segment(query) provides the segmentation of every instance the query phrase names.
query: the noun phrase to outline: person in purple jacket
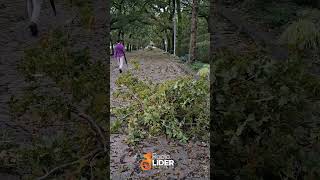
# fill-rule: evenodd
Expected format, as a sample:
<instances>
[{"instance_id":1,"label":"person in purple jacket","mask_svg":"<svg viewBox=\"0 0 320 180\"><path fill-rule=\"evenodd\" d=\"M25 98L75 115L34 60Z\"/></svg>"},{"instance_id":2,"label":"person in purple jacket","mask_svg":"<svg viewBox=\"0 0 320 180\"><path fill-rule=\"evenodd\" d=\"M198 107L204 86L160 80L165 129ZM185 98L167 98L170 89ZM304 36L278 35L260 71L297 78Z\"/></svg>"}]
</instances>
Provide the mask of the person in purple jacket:
<instances>
[{"instance_id":1,"label":"person in purple jacket","mask_svg":"<svg viewBox=\"0 0 320 180\"><path fill-rule=\"evenodd\" d=\"M118 40L117 43L114 48L114 57L118 62L119 68L119 72L122 73L123 64L125 60L125 48L122 41L120 40Z\"/></svg>"}]
</instances>

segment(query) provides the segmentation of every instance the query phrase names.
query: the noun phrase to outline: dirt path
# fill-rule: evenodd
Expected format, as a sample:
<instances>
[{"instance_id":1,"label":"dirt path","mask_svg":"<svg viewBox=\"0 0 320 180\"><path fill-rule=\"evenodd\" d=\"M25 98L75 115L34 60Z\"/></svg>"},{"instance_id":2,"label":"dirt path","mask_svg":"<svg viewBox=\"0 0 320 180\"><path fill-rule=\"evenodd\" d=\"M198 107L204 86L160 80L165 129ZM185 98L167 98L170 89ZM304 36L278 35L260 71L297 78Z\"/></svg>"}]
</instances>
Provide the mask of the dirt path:
<instances>
[{"instance_id":1,"label":"dirt path","mask_svg":"<svg viewBox=\"0 0 320 180\"><path fill-rule=\"evenodd\" d=\"M181 179L185 178L196 179L209 179L209 153L210 153L208 144L201 142L191 142L187 144L181 144L163 137L159 137L151 139L142 140L136 147L130 147L123 141L127 138L125 134L111 134L111 179L126 179L130 178L137 179L149 178L172 179ZM186 75L186 72L182 64L179 63L172 57L159 50L155 50L151 51L138 51L128 54L128 60L137 60L141 66L140 71L134 71L130 63L128 69L135 75L144 80L150 80L153 82L161 83L163 81L176 78L176 77ZM146 152L151 152L149 151L161 154L168 154L176 161L177 165L174 169L158 170L154 170L142 172L139 167L139 163L136 158ZM114 84L119 73L116 61L112 59L111 66L111 70L110 74L111 78L111 93L118 87ZM111 106L122 106L122 103L111 97Z\"/></svg>"}]
</instances>

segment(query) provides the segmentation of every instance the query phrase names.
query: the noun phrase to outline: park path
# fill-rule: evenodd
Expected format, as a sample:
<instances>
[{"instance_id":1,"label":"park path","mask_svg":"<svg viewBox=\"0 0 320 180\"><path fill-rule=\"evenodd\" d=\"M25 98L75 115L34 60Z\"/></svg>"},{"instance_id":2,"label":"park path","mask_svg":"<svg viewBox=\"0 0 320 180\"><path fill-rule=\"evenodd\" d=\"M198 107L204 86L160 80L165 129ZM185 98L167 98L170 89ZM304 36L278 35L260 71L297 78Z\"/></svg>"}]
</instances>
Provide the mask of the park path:
<instances>
[{"instance_id":1,"label":"park path","mask_svg":"<svg viewBox=\"0 0 320 180\"><path fill-rule=\"evenodd\" d=\"M153 178L164 179L181 179L185 178L196 179L209 179L209 159L210 149L209 144L204 142L192 141L187 144L182 144L178 142L167 139L164 137L159 137L143 140L135 147L128 146L124 141L126 138L126 134L111 134L110 140L111 144L111 178L115 180L126 179L130 178L137 179ZM160 83L164 81L186 75L190 71L174 57L158 49L151 50L153 51L143 50L128 53L128 57L129 67L125 66L126 70L130 70L133 74L142 80L148 81L149 80L156 83ZM176 161L177 165L174 169L158 170L154 170L142 172L139 168L139 163L136 158L146 152L151 152L157 152L160 154L168 154ZM111 85L110 83L111 93L116 89L115 81L120 73L117 68L117 62L112 59L110 69ZM123 106L125 105L111 96L111 106ZM134 70L130 62L132 59L140 63L140 70Z\"/></svg>"}]
</instances>

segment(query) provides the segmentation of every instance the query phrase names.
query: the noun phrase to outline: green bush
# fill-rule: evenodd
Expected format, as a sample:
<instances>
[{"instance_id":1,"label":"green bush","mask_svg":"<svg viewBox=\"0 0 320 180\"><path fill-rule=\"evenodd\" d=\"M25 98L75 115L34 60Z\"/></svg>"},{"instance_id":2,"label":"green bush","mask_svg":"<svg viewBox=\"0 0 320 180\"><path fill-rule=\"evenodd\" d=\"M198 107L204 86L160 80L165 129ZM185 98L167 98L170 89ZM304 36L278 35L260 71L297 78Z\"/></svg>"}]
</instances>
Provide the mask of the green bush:
<instances>
[{"instance_id":1,"label":"green bush","mask_svg":"<svg viewBox=\"0 0 320 180\"><path fill-rule=\"evenodd\" d=\"M209 53L210 43L208 40L206 41L196 43L196 54L197 61L203 62L204 63L208 63L209 61ZM184 54L189 54L189 43L186 43L181 45L181 49L180 53L186 55Z\"/></svg>"},{"instance_id":2,"label":"green bush","mask_svg":"<svg viewBox=\"0 0 320 180\"><path fill-rule=\"evenodd\" d=\"M280 42L283 44L287 44L287 45L290 49L294 51L296 50L317 49L320 47L320 34L319 32L320 28L314 23L310 20L305 19L307 20L300 20L289 25L287 29L283 32L280 38Z\"/></svg>"},{"instance_id":3,"label":"green bush","mask_svg":"<svg viewBox=\"0 0 320 180\"><path fill-rule=\"evenodd\" d=\"M202 62L207 63L209 62L209 56L210 42L208 41L205 41L197 43L197 52L196 50L197 56L197 60Z\"/></svg>"},{"instance_id":4,"label":"green bush","mask_svg":"<svg viewBox=\"0 0 320 180\"><path fill-rule=\"evenodd\" d=\"M207 67L209 65L198 61L196 62L195 62L191 64L189 64L191 69L195 71L197 71L204 67Z\"/></svg>"},{"instance_id":5,"label":"green bush","mask_svg":"<svg viewBox=\"0 0 320 180\"><path fill-rule=\"evenodd\" d=\"M205 78L200 78L196 80L191 77L182 77L175 80L167 81L161 84L154 84L141 81L128 72L119 77L116 83L117 85L126 87L126 89L118 91L113 95L116 97L121 98L125 101L129 101L130 105L126 107L116 108L112 110L120 119L126 114L126 121L128 124L129 143L135 143L141 139L150 136L165 134L169 137L185 142L191 137L194 137L199 139L208 140L209 116L209 81Z\"/></svg>"},{"instance_id":6,"label":"green bush","mask_svg":"<svg viewBox=\"0 0 320 180\"><path fill-rule=\"evenodd\" d=\"M293 60L282 62L277 62L257 56L238 57L231 55L217 59L211 69L215 77L212 82L215 96L213 104L215 110L212 122L215 129L212 135L214 137L211 141L214 152L212 157L215 161L215 170L213 178L223 179L320 179L320 152L318 148L320 144L319 118L320 100L320 78L307 73L304 65L301 61Z\"/></svg>"}]
</instances>

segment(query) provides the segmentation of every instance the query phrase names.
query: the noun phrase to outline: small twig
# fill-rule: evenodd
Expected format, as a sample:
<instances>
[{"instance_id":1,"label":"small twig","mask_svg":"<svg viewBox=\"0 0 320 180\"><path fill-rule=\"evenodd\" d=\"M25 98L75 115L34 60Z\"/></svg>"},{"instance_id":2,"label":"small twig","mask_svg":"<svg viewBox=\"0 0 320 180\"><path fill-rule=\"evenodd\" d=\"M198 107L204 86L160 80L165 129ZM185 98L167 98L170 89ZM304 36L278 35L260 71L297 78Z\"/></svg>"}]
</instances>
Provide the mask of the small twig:
<instances>
[{"instance_id":1,"label":"small twig","mask_svg":"<svg viewBox=\"0 0 320 180\"><path fill-rule=\"evenodd\" d=\"M71 112L72 112L78 116L79 117L87 121L88 121L92 128L96 130L98 133L101 139L104 149L105 153L107 150L106 139L102 132L102 129L90 116L83 113L82 113L75 108L76 107L71 107Z\"/></svg>"},{"instance_id":2,"label":"small twig","mask_svg":"<svg viewBox=\"0 0 320 180\"><path fill-rule=\"evenodd\" d=\"M240 81L236 83L232 84L232 88L233 87L237 86L243 83L251 80L257 76L255 75L254 75L250 77L249 78L242 81Z\"/></svg>"},{"instance_id":3,"label":"small twig","mask_svg":"<svg viewBox=\"0 0 320 180\"><path fill-rule=\"evenodd\" d=\"M0 123L1 122L8 126L9 127L13 128L14 129L18 129L18 128L24 131L28 136L32 138L33 137L31 132L23 127L24 126L19 125L15 124L17 125L11 125L7 122L5 121L1 121L0 119Z\"/></svg>"},{"instance_id":4,"label":"small twig","mask_svg":"<svg viewBox=\"0 0 320 180\"><path fill-rule=\"evenodd\" d=\"M41 177L37 178L37 180L41 180L45 179L53 173L60 169L65 168L65 167L79 163L81 160L89 158L90 156L95 155L95 154L100 152L101 150L102 149L98 149L94 151L93 151L79 159L75 161L68 163L64 164L54 168L48 172L48 173Z\"/></svg>"},{"instance_id":5,"label":"small twig","mask_svg":"<svg viewBox=\"0 0 320 180\"><path fill-rule=\"evenodd\" d=\"M98 152L89 160L90 162L89 161L90 167L90 173L91 175L90 180L94 180L93 167L92 162L96 157L102 153L101 151L99 152Z\"/></svg>"},{"instance_id":6,"label":"small twig","mask_svg":"<svg viewBox=\"0 0 320 180\"><path fill-rule=\"evenodd\" d=\"M125 120L127 117L133 115L135 113L130 113L124 116L125 117L120 118L121 121Z\"/></svg>"},{"instance_id":7,"label":"small twig","mask_svg":"<svg viewBox=\"0 0 320 180\"><path fill-rule=\"evenodd\" d=\"M265 101L269 101L274 99L274 96L271 96L266 98L255 100L254 101L254 102L259 103Z\"/></svg>"},{"instance_id":8,"label":"small twig","mask_svg":"<svg viewBox=\"0 0 320 180\"><path fill-rule=\"evenodd\" d=\"M145 109L143 103L144 102L140 102L142 101L137 97L135 93L129 90L130 91L128 91L135 100L139 103L140 107L142 110Z\"/></svg>"}]
</instances>

